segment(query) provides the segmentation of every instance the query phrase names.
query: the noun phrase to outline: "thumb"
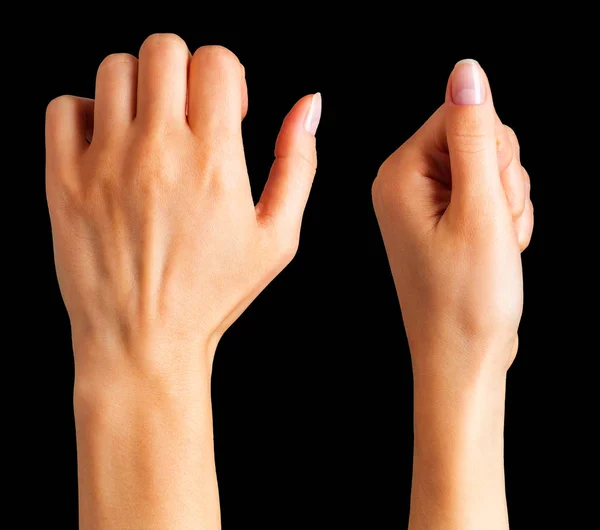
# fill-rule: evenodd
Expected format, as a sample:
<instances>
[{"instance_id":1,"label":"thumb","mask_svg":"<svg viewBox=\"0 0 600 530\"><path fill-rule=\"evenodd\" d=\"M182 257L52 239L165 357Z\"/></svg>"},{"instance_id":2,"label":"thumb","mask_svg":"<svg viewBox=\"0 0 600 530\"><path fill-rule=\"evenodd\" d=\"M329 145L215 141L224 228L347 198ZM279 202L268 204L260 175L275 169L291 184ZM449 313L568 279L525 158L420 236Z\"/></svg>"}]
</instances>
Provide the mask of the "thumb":
<instances>
[{"instance_id":1,"label":"thumb","mask_svg":"<svg viewBox=\"0 0 600 530\"><path fill-rule=\"evenodd\" d=\"M457 63L450 77L445 102L446 133L452 178L452 192L449 210L460 217L486 214L492 217L505 202L498 164L496 129L496 115L487 76L476 61L468 59Z\"/></svg>"},{"instance_id":2,"label":"thumb","mask_svg":"<svg viewBox=\"0 0 600 530\"><path fill-rule=\"evenodd\" d=\"M268 179L256 209L259 220L270 225L285 237L298 236L304 210L316 171L317 160L315 134L321 116L321 94L317 93L311 96L306 96L296 103L284 120L276 142L275 157Z\"/></svg>"}]
</instances>

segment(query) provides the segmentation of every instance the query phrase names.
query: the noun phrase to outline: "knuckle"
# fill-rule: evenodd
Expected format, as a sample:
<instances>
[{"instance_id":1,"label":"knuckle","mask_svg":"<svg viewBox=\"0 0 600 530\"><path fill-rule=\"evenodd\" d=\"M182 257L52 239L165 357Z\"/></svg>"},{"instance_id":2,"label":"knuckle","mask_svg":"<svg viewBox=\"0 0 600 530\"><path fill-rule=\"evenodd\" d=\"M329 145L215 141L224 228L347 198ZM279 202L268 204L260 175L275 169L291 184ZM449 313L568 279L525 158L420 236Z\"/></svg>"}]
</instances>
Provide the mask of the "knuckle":
<instances>
[{"instance_id":1,"label":"knuckle","mask_svg":"<svg viewBox=\"0 0 600 530\"><path fill-rule=\"evenodd\" d=\"M279 155L275 157L281 161L285 161L290 164L291 167L299 169L303 173L314 173L317 168L317 164L316 157L313 151L313 156L307 153L300 151L295 151L291 154Z\"/></svg>"},{"instance_id":2,"label":"knuckle","mask_svg":"<svg viewBox=\"0 0 600 530\"><path fill-rule=\"evenodd\" d=\"M156 115L145 119L143 125L134 131L132 137L132 146L140 160L155 162L161 162L174 159L170 153L178 152L180 146L185 145L187 138L186 131L171 121L160 115Z\"/></svg>"},{"instance_id":3,"label":"knuckle","mask_svg":"<svg viewBox=\"0 0 600 530\"><path fill-rule=\"evenodd\" d=\"M527 247L527 243L526 236L523 232L519 232L517 236L519 248L522 253Z\"/></svg>"},{"instance_id":4,"label":"knuckle","mask_svg":"<svg viewBox=\"0 0 600 530\"><path fill-rule=\"evenodd\" d=\"M510 126L506 125L504 125L505 128L510 139L514 141L517 145L518 143L518 138L515 132Z\"/></svg>"},{"instance_id":5,"label":"knuckle","mask_svg":"<svg viewBox=\"0 0 600 530\"><path fill-rule=\"evenodd\" d=\"M454 144L449 147L462 152L469 153L478 153L488 149L492 146L496 150L496 135L495 126L493 127L487 122L486 117L478 112L470 112L458 117L454 120L450 120L447 124L447 134L449 143Z\"/></svg>"},{"instance_id":6,"label":"knuckle","mask_svg":"<svg viewBox=\"0 0 600 530\"><path fill-rule=\"evenodd\" d=\"M407 194L403 192L403 187L394 179L376 177L372 185L372 202L374 211L378 219L391 215L395 220L403 222L411 207Z\"/></svg>"},{"instance_id":7,"label":"knuckle","mask_svg":"<svg viewBox=\"0 0 600 530\"><path fill-rule=\"evenodd\" d=\"M472 132L454 132L454 149L457 153L468 154L478 154L483 153L489 150L488 143L488 135L484 133Z\"/></svg>"},{"instance_id":8,"label":"knuckle","mask_svg":"<svg viewBox=\"0 0 600 530\"><path fill-rule=\"evenodd\" d=\"M162 52L167 52L188 53L188 49L184 40L179 36L173 33L155 33L146 38L141 47L140 54L147 52L151 52L155 51Z\"/></svg>"},{"instance_id":9,"label":"knuckle","mask_svg":"<svg viewBox=\"0 0 600 530\"><path fill-rule=\"evenodd\" d=\"M46 194L49 210L52 212L59 210L66 210L77 211L81 210L84 203L84 199L82 186L77 174L62 171L56 174L47 174L45 185Z\"/></svg>"},{"instance_id":10,"label":"knuckle","mask_svg":"<svg viewBox=\"0 0 600 530\"><path fill-rule=\"evenodd\" d=\"M394 154L386 159L380 166L378 170L375 178L372 185L372 193L381 193L381 189L386 181L395 173L395 166L393 158L398 154L394 152Z\"/></svg>"},{"instance_id":11,"label":"knuckle","mask_svg":"<svg viewBox=\"0 0 600 530\"><path fill-rule=\"evenodd\" d=\"M514 192L509 192L507 194L510 207L513 219L518 219L524 213L526 205L525 196L518 195Z\"/></svg>"},{"instance_id":12,"label":"knuckle","mask_svg":"<svg viewBox=\"0 0 600 530\"><path fill-rule=\"evenodd\" d=\"M379 192L379 180L377 176L373 181L371 185L371 196L373 200L378 196Z\"/></svg>"},{"instance_id":13,"label":"knuckle","mask_svg":"<svg viewBox=\"0 0 600 530\"><path fill-rule=\"evenodd\" d=\"M65 111L71 108L74 104L75 99L74 96L66 95L62 95L52 99L48 104L46 110L46 117L48 121L53 121L63 115Z\"/></svg>"},{"instance_id":14,"label":"knuckle","mask_svg":"<svg viewBox=\"0 0 600 530\"><path fill-rule=\"evenodd\" d=\"M380 182L389 178L395 172L396 168L395 157L396 159L399 155L397 150L396 152L385 160L380 166L377 173L376 178L376 182Z\"/></svg>"},{"instance_id":15,"label":"knuckle","mask_svg":"<svg viewBox=\"0 0 600 530\"><path fill-rule=\"evenodd\" d=\"M382 189L383 185L381 176L378 174L374 180L371 186L371 196L373 204L377 208L381 204L382 200L385 195Z\"/></svg>"},{"instance_id":16,"label":"knuckle","mask_svg":"<svg viewBox=\"0 0 600 530\"><path fill-rule=\"evenodd\" d=\"M98 70L100 72L117 68L125 68L130 67L136 63L137 59L133 55L126 53L114 53L106 56L100 64Z\"/></svg>"},{"instance_id":17,"label":"knuckle","mask_svg":"<svg viewBox=\"0 0 600 530\"><path fill-rule=\"evenodd\" d=\"M532 233L531 229L529 227L526 229L520 230L517 237L520 250L522 253L528 247L531 241Z\"/></svg>"},{"instance_id":18,"label":"knuckle","mask_svg":"<svg viewBox=\"0 0 600 530\"><path fill-rule=\"evenodd\" d=\"M487 140L489 136L488 132L477 130L461 129L452 131L454 138L462 141L469 144L479 144Z\"/></svg>"},{"instance_id":19,"label":"knuckle","mask_svg":"<svg viewBox=\"0 0 600 530\"><path fill-rule=\"evenodd\" d=\"M514 156L514 151L511 142L508 137L501 134L496 139L496 144L498 155L499 162L501 165L501 169L505 169L509 167L513 160Z\"/></svg>"},{"instance_id":20,"label":"knuckle","mask_svg":"<svg viewBox=\"0 0 600 530\"><path fill-rule=\"evenodd\" d=\"M399 183L401 172L398 171L398 167L393 159L389 157L381 166L376 177L373 182L371 188L372 201L376 209L390 202L397 202L402 200L402 195L401 193L402 187ZM396 152L394 156L398 154Z\"/></svg>"},{"instance_id":21,"label":"knuckle","mask_svg":"<svg viewBox=\"0 0 600 530\"><path fill-rule=\"evenodd\" d=\"M526 195L529 196L531 189L531 181L530 176L527 170L523 166L521 167L525 181L526 191Z\"/></svg>"},{"instance_id":22,"label":"knuckle","mask_svg":"<svg viewBox=\"0 0 600 530\"><path fill-rule=\"evenodd\" d=\"M235 69L241 73L241 64L237 56L230 49L217 45L208 45L198 48L194 54L195 60L200 61L204 64L222 70L231 70Z\"/></svg>"},{"instance_id":23,"label":"knuckle","mask_svg":"<svg viewBox=\"0 0 600 530\"><path fill-rule=\"evenodd\" d=\"M408 168L415 165L419 152L418 147L413 137L405 142L383 161L378 171L378 177L384 180L390 179L395 180Z\"/></svg>"},{"instance_id":24,"label":"knuckle","mask_svg":"<svg viewBox=\"0 0 600 530\"><path fill-rule=\"evenodd\" d=\"M506 131L511 143L511 145L514 149L516 151L515 155L519 160L520 158L520 144L517 136L515 132L512 128L507 125L504 125Z\"/></svg>"}]
</instances>

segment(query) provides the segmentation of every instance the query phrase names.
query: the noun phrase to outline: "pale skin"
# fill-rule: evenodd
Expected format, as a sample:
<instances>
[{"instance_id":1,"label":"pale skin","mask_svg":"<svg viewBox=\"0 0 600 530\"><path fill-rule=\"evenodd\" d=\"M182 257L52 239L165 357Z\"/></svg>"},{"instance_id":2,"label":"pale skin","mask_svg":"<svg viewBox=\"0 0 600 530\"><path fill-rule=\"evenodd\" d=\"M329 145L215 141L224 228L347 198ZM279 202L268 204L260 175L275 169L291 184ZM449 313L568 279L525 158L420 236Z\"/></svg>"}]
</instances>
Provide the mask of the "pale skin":
<instances>
[{"instance_id":1,"label":"pale skin","mask_svg":"<svg viewBox=\"0 0 600 530\"><path fill-rule=\"evenodd\" d=\"M47 112L47 190L59 284L70 317L76 369L74 396L78 457L80 524L81 529L215 529L221 527L214 459L210 394L210 379L213 356L220 337L267 284L288 264L297 249L302 215L316 169L315 133L320 113L320 95L302 97L285 118L276 143L274 164L259 203L253 204L243 150L241 123L248 107L244 69L234 54L222 47L202 47L191 56L185 43L177 35L153 35L142 44L138 58L123 54L109 56L98 68L95 101L65 95L51 102Z\"/></svg>"},{"instance_id":2,"label":"pale skin","mask_svg":"<svg viewBox=\"0 0 600 530\"><path fill-rule=\"evenodd\" d=\"M70 317L76 370L74 396L78 451L80 529L220 529L219 503L213 451L210 382L212 362L220 337L269 282L289 263L297 250L302 216L316 170L315 134L321 111L320 94L304 96L288 113L277 139L273 166L258 205L253 202L244 158L241 123L249 105L243 66L232 52L212 45L191 53L179 36L164 34L148 37L136 57L124 54L110 55L99 67L94 101L67 95L52 101L47 110L47 192L59 285ZM421 130L383 164L373 188L373 199L394 276L411 349L415 381L415 454L410 529L507 528L502 451L502 436L505 376L515 354L522 301L520 254L530 240L533 221L528 178L519 161L517 139L496 117L485 76L486 98L480 105L454 105L450 82L446 102Z\"/></svg>"},{"instance_id":3,"label":"pale skin","mask_svg":"<svg viewBox=\"0 0 600 530\"><path fill-rule=\"evenodd\" d=\"M533 209L529 194L529 176L520 164L519 145L514 132L502 124L494 111L489 82L478 64L464 61L455 67L448 85L445 102L413 137L384 162L373 185L373 202L385 244L399 298L412 357L414 384L414 457L409 529L476 529L497 530L509 528L504 485L503 434L506 373L516 354L518 343L517 332L523 306L521 252L528 246L533 230ZM467 74L479 80L480 104L458 104L452 99L462 100L456 83Z\"/></svg>"}]
</instances>

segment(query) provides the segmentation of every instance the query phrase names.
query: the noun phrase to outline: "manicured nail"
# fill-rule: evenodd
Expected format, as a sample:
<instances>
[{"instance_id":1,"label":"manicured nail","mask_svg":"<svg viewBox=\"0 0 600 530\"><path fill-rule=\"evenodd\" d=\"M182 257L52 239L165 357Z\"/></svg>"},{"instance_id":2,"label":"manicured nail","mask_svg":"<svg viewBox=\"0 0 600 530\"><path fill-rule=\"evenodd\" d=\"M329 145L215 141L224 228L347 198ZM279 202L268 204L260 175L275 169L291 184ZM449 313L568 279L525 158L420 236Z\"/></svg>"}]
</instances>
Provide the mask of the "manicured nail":
<instances>
[{"instance_id":1,"label":"manicured nail","mask_svg":"<svg viewBox=\"0 0 600 530\"><path fill-rule=\"evenodd\" d=\"M306 115L304 125L305 129L309 132L314 136L318 127L320 121L322 104L322 99L320 93L315 93L312 98L309 109Z\"/></svg>"},{"instance_id":2,"label":"manicured nail","mask_svg":"<svg viewBox=\"0 0 600 530\"><path fill-rule=\"evenodd\" d=\"M460 61L456 64L452 73L451 82L451 96L454 103L460 105L478 105L483 103L485 99L485 86L483 81L482 72L478 62L472 59L466 59Z\"/></svg>"}]
</instances>

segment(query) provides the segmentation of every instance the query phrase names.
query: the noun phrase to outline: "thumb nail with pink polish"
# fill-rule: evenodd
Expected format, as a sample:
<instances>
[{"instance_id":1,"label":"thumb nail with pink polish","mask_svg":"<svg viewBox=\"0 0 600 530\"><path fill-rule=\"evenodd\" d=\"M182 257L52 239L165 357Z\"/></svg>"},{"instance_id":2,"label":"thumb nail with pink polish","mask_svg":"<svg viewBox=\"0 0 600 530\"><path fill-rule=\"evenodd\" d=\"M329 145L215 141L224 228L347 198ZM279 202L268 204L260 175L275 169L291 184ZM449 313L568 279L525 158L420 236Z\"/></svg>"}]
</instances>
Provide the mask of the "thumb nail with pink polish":
<instances>
[{"instance_id":1,"label":"thumb nail with pink polish","mask_svg":"<svg viewBox=\"0 0 600 530\"><path fill-rule=\"evenodd\" d=\"M478 62L472 59L466 59L458 62L455 66L451 76L451 96L453 103L460 105L477 105L482 104L485 100L485 86L481 68Z\"/></svg>"}]
</instances>

